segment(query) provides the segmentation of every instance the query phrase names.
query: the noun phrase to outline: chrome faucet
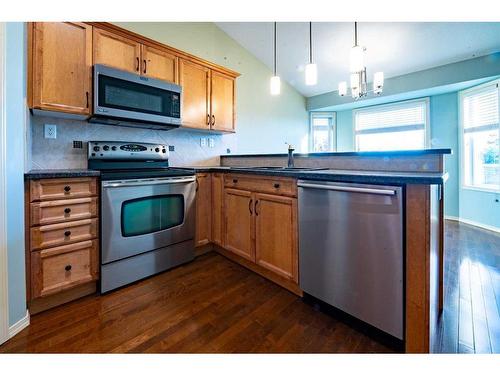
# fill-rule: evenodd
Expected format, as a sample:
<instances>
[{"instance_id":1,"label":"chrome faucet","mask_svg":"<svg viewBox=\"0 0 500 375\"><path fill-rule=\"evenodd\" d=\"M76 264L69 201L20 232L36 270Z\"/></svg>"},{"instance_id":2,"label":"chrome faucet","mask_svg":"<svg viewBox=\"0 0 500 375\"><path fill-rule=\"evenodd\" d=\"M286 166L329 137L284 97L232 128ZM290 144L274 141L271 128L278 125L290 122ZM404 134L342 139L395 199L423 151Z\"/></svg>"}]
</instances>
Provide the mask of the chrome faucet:
<instances>
[{"instance_id":1,"label":"chrome faucet","mask_svg":"<svg viewBox=\"0 0 500 375\"><path fill-rule=\"evenodd\" d=\"M288 162L287 167L289 168L293 168L294 166L294 162L293 153L295 149L294 149L292 145L286 142L284 143L288 145Z\"/></svg>"}]
</instances>

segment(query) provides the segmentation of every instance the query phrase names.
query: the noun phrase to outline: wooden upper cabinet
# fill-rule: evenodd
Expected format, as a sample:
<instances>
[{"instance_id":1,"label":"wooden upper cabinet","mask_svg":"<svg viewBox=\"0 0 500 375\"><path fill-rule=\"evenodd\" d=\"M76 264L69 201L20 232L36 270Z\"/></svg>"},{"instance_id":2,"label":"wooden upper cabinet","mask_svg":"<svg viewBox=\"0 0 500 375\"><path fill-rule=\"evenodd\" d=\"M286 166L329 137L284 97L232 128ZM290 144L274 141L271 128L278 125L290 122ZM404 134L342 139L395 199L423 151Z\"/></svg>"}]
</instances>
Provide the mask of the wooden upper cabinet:
<instances>
[{"instance_id":1,"label":"wooden upper cabinet","mask_svg":"<svg viewBox=\"0 0 500 375\"><path fill-rule=\"evenodd\" d=\"M281 276L297 282L298 281L297 222L297 200L294 198L265 194L255 193L255 249L256 263L268 269Z\"/></svg>"},{"instance_id":2,"label":"wooden upper cabinet","mask_svg":"<svg viewBox=\"0 0 500 375\"><path fill-rule=\"evenodd\" d=\"M212 213L211 190L211 175L208 173L199 173L196 177L197 188L196 199L196 223L195 246L201 246L207 244L211 241L211 217Z\"/></svg>"},{"instance_id":3,"label":"wooden upper cabinet","mask_svg":"<svg viewBox=\"0 0 500 375\"><path fill-rule=\"evenodd\" d=\"M233 189L225 189L224 194L225 230L225 248L230 251L255 263L255 253L253 243L253 237L254 217L252 213L253 205L252 192Z\"/></svg>"},{"instance_id":4,"label":"wooden upper cabinet","mask_svg":"<svg viewBox=\"0 0 500 375\"><path fill-rule=\"evenodd\" d=\"M153 78L167 81L175 83L178 83L178 59L175 55L164 50L160 50L146 45L141 45L142 53L142 66L141 74Z\"/></svg>"},{"instance_id":5,"label":"wooden upper cabinet","mask_svg":"<svg viewBox=\"0 0 500 375\"><path fill-rule=\"evenodd\" d=\"M141 44L131 39L98 28L94 28L93 35L93 56L94 64L104 64L118 69L135 73L139 73L141 66Z\"/></svg>"},{"instance_id":6,"label":"wooden upper cabinet","mask_svg":"<svg viewBox=\"0 0 500 375\"><path fill-rule=\"evenodd\" d=\"M235 91L234 78L225 75L216 71L211 71L211 129L223 131L234 131L235 127L234 120L234 115Z\"/></svg>"},{"instance_id":7,"label":"wooden upper cabinet","mask_svg":"<svg viewBox=\"0 0 500 375\"><path fill-rule=\"evenodd\" d=\"M201 129L210 129L210 115L209 111L210 95L210 69L202 65L183 59L179 59L179 83L182 87L182 122L183 126Z\"/></svg>"},{"instance_id":8,"label":"wooden upper cabinet","mask_svg":"<svg viewBox=\"0 0 500 375\"><path fill-rule=\"evenodd\" d=\"M92 26L83 23L61 22L39 22L30 24L30 33L29 68L28 79L30 102L32 108L86 115L90 114L92 70Z\"/></svg>"}]
</instances>

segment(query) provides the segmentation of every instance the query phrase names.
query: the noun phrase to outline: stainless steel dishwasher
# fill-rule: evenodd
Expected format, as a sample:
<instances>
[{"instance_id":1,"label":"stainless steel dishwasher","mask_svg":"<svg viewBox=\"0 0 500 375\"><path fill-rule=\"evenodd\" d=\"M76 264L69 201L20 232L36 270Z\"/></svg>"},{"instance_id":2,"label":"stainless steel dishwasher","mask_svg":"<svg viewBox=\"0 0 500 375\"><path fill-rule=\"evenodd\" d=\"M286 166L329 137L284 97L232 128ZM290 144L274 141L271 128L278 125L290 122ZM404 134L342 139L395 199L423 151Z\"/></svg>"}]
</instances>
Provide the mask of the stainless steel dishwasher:
<instances>
[{"instance_id":1,"label":"stainless steel dishwasher","mask_svg":"<svg viewBox=\"0 0 500 375\"><path fill-rule=\"evenodd\" d=\"M403 339L403 225L402 188L394 186L368 185L298 180L300 286L303 291L399 339Z\"/></svg>"}]
</instances>

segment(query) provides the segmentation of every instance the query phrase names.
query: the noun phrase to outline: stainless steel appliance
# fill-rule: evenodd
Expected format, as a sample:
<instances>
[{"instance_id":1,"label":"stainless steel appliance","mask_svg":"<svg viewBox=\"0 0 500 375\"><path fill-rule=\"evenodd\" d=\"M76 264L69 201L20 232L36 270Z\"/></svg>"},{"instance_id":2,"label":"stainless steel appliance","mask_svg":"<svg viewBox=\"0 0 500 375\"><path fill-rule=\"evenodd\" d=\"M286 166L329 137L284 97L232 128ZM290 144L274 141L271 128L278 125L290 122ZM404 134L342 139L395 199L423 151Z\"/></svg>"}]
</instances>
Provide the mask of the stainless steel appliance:
<instances>
[{"instance_id":1,"label":"stainless steel appliance","mask_svg":"<svg viewBox=\"0 0 500 375\"><path fill-rule=\"evenodd\" d=\"M299 180L298 185L300 286L303 291L387 333L402 340L404 335L403 322L403 221L402 188L397 186L365 185Z\"/></svg>"},{"instance_id":2,"label":"stainless steel appliance","mask_svg":"<svg viewBox=\"0 0 500 375\"><path fill-rule=\"evenodd\" d=\"M195 209L195 172L191 169L168 168L168 146L143 143L109 142L88 142L88 168L101 170L101 255L100 268L101 292L106 292L194 259Z\"/></svg>"},{"instance_id":3,"label":"stainless steel appliance","mask_svg":"<svg viewBox=\"0 0 500 375\"><path fill-rule=\"evenodd\" d=\"M177 127L181 124L181 100L182 90L179 85L115 69L104 65L96 64L94 68L94 93L93 114L89 121L113 125L130 126L166 130Z\"/></svg>"}]
</instances>

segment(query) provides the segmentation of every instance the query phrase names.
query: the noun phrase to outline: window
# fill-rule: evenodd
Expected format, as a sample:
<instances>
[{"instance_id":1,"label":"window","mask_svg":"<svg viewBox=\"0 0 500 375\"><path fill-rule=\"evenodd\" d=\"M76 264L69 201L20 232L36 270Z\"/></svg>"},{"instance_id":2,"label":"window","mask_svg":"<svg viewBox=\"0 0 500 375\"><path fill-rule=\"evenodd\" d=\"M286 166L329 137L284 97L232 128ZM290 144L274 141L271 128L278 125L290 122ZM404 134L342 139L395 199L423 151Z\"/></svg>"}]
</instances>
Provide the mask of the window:
<instances>
[{"instance_id":1,"label":"window","mask_svg":"<svg viewBox=\"0 0 500 375\"><path fill-rule=\"evenodd\" d=\"M426 148L428 135L428 127L429 101L427 97L424 99L414 100L360 109L353 111L356 151L414 150Z\"/></svg>"},{"instance_id":2,"label":"window","mask_svg":"<svg viewBox=\"0 0 500 375\"><path fill-rule=\"evenodd\" d=\"M311 152L331 152L336 150L335 127L335 112L311 112L310 119L310 138L311 142L310 147Z\"/></svg>"},{"instance_id":3,"label":"window","mask_svg":"<svg viewBox=\"0 0 500 375\"><path fill-rule=\"evenodd\" d=\"M499 116L499 81L490 83L460 92L460 106L462 157L462 182L465 187L494 191L500 191L500 150L499 139L500 135Z\"/></svg>"}]
</instances>

